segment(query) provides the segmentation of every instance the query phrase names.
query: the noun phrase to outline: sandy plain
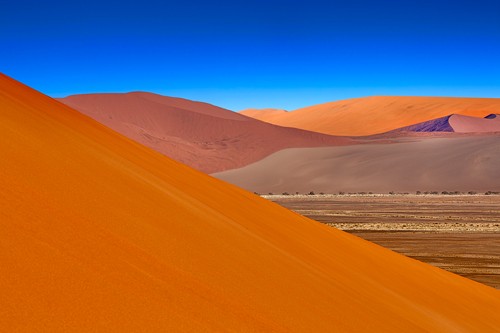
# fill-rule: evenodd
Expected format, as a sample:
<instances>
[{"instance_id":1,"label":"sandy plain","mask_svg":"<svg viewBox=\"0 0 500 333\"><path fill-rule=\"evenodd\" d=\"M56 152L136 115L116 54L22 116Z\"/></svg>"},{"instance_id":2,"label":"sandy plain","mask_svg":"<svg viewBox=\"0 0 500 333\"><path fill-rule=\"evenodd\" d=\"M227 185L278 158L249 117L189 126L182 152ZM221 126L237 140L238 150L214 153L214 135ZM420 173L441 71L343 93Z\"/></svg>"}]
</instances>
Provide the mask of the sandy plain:
<instances>
[{"instance_id":1,"label":"sandy plain","mask_svg":"<svg viewBox=\"0 0 500 333\"><path fill-rule=\"evenodd\" d=\"M348 232L413 258L496 288L500 290L500 195L486 195L482 194L470 195L378 195L295 195L291 196L275 195L265 197L300 214Z\"/></svg>"}]
</instances>

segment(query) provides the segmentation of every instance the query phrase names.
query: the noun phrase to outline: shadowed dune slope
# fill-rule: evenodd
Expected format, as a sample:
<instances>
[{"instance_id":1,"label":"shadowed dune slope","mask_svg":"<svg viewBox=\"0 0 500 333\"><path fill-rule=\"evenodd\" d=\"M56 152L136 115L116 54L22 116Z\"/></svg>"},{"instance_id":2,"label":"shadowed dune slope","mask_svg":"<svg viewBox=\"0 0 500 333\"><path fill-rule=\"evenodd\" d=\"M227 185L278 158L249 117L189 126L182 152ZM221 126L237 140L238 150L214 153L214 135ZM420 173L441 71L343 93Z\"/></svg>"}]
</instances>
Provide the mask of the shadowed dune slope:
<instances>
[{"instance_id":1,"label":"shadowed dune slope","mask_svg":"<svg viewBox=\"0 0 500 333\"><path fill-rule=\"evenodd\" d=\"M208 173L241 167L261 159L272 153L285 148L296 147L313 147L345 144L353 140L345 138L339 138L317 133L271 125L209 104L148 93L137 92L124 94L93 94L68 96L60 101L130 138L168 156L195 168Z\"/></svg>"},{"instance_id":2,"label":"shadowed dune slope","mask_svg":"<svg viewBox=\"0 0 500 333\"><path fill-rule=\"evenodd\" d=\"M499 329L500 293L494 289L405 257L350 235L307 219L263 199L178 163L115 132L74 110L5 76L0 76L0 149L2 156L0 167L0 289L0 330L7 332L63 331L176 332L286 332L379 331L383 332L460 331L492 332Z\"/></svg>"},{"instance_id":3,"label":"shadowed dune slope","mask_svg":"<svg viewBox=\"0 0 500 333\"><path fill-rule=\"evenodd\" d=\"M434 97L376 97L359 98L316 105L277 115L273 114L265 114L256 115L255 118L279 125L305 129L335 135L358 136L377 134L385 132L453 114L465 115L479 117L484 117L492 113L497 113L500 109L500 99L488 98L456 98Z\"/></svg>"},{"instance_id":4,"label":"shadowed dune slope","mask_svg":"<svg viewBox=\"0 0 500 333\"><path fill-rule=\"evenodd\" d=\"M445 132L468 133L500 132L500 119L493 114L483 118L459 115L454 114L444 117L431 120L421 123L401 128L393 131L394 132Z\"/></svg>"},{"instance_id":5,"label":"shadowed dune slope","mask_svg":"<svg viewBox=\"0 0 500 333\"><path fill-rule=\"evenodd\" d=\"M500 154L500 135L495 135L482 136L437 138L428 137L400 139L400 143L363 145L341 147L298 149L288 149L275 153L260 161L245 167L216 174L217 177L252 191L263 193L299 192L303 193L311 191L331 193L342 191L388 192L393 191L441 191L500 190Z\"/></svg>"}]
</instances>

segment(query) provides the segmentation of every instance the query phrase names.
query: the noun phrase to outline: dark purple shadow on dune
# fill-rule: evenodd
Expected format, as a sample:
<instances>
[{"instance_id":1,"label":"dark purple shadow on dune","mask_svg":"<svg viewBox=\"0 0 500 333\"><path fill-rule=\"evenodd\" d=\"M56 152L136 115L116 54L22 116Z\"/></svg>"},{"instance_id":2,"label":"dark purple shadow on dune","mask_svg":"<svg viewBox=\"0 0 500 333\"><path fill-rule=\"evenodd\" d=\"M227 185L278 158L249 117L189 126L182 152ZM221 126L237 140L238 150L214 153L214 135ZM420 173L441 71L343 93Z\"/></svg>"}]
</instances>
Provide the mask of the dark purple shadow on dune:
<instances>
[{"instance_id":1,"label":"dark purple shadow on dune","mask_svg":"<svg viewBox=\"0 0 500 333\"><path fill-rule=\"evenodd\" d=\"M455 132L449 123L449 118L453 115L449 115L441 118L434 119L420 123L397 129L390 132Z\"/></svg>"}]
</instances>

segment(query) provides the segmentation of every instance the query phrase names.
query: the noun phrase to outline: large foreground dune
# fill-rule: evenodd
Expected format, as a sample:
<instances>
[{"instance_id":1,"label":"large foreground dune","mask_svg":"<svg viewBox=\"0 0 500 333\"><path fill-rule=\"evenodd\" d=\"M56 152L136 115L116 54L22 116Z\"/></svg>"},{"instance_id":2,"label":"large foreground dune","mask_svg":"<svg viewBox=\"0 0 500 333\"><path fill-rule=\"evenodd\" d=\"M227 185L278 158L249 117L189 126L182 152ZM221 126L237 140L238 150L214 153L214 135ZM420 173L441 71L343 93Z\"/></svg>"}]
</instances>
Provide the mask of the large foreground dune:
<instances>
[{"instance_id":1,"label":"large foreground dune","mask_svg":"<svg viewBox=\"0 0 500 333\"><path fill-rule=\"evenodd\" d=\"M493 113L499 113L500 107L500 99L488 98L454 98L432 97L366 97L321 104L308 107L289 112L276 113L272 112L246 113L249 116L278 125L305 129L333 135L359 136L376 134L386 132L403 127L454 114L483 117Z\"/></svg>"},{"instance_id":2,"label":"large foreground dune","mask_svg":"<svg viewBox=\"0 0 500 333\"><path fill-rule=\"evenodd\" d=\"M60 101L134 140L201 171L208 173L241 167L261 159L270 154L284 148L330 146L348 143L352 140L301 130L281 127L262 122L209 104L148 93L129 93L125 94L98 94L76 95L61 99Z\"/></svg>"},{"instance_id":3,"label":"large foreground dune","mask_svg":"<svg viewBox=\"0 0 500 333\"><path fill-rule=\"evenodd\" d=\"M6 332L109 331L128 332L329 332L342 331L379 332L462 331L491 332L500 330L500 293L494 289L394 253L386 249L300 216L252 194L194 170L130 140L62 104L0 74L0 149L2 156L0 167L0 273L0 330Z\"/></svg>"},{"instance_id":4,"label":"large foreground dune","mask_svg":"<svg viewBox=\"0 0 500 333\"><path fill-rule=\"evenodd\" d=\"M286 149L271 155L263 160L242 168L214 174L219 178L250 190L262 193L307 192L313 191L331 193L342 191L388 192L393 191L477 191L500 190L500 135L477 136L398 138L399 142L390 144L377 144L324 148Z\"/></svg>"}]
</instances>

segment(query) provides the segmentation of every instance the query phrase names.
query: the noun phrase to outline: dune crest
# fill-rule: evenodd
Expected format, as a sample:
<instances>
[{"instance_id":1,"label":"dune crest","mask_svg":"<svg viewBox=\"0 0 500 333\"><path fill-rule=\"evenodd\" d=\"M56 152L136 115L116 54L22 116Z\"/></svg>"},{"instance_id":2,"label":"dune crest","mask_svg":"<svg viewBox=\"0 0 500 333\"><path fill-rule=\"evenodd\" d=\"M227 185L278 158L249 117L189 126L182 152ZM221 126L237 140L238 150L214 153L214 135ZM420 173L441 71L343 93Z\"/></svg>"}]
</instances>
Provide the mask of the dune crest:
<instances>
[{"instance_id":1,"label":"dune crest","mask_svg":"<svg viewBox=\"0 0 500 333\"><path fill-rule=\"evenodd\" d=\"M495 114L491 114L483 118L455 114L431 120L394 130L390 132L444 132L467 133L489 133L500 132L500 120Z\"/></svg>"},{"instance_id":2,"label":"dune crest","mask_svg":"<svg viewBox=\"0 0 500 333\"><path fill-rule=\"evenodd\" d=\"M373 244L302 217L254 195L196 171L132 141L74 110L5 76L0 74L0 120L2 162L0 166L0 248L0 329L7 332L20 331L222 332L284 332L381 331L385 332L460 331L494 332L500 328L500 293L496 290L397 254Z\"/></svg>"}]
</instances>

